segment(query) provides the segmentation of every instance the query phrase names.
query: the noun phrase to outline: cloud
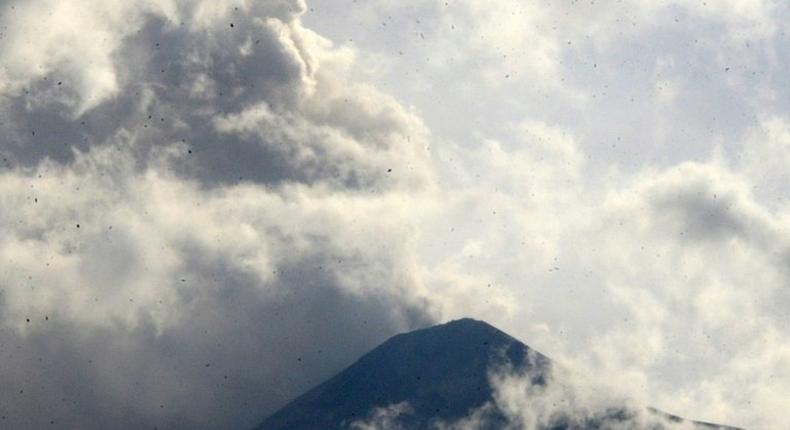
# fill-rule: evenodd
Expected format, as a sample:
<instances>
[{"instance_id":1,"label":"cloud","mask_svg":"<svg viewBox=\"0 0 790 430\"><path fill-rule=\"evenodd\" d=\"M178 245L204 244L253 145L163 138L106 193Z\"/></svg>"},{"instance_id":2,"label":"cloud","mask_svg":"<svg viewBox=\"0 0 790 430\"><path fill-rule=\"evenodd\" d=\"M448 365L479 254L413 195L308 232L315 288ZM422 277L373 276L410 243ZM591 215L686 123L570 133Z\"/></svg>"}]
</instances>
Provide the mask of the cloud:
<instances>
[{"instance_id":1,"label":"cloud","mask_svg":"<svg viewBox=\"0 0 790 430\"><path fill-rule=\"evenodd\" d=\"M790 137L786 118L775 116L763 119L752 129L735 154L733 162L734 168L740 171L750 179L753 184L753 191L764 204L781 207L786 206L781 190L784 183L789 179L786 167L790 162Z\"/></svg>"},{"instance_id":2,"label":"cloud","mask_svg":"<svg viewBox=\"0 0 790 430\"><path fill-rule=\"evenodd\" d=\"M474 430L494 428L534 430L552 428L661 429L690 430L699 427L686 420L643 406L620 387L593 375L570 374L566 369L550 367L538 371L533 368L526 372L505 367L490 370L489 379L493 392L492 400L468 412L466 416L453 421L435 421L430 428L438 430ZM408 402L377 408L370 413L368 418L350 423L349 428L359 430L400 430L414 413Z\"/></svg>"},{"instance_id":3,"label":"cloud","mask_svg":"<svg viewBox=\"0 0 790 430\"><path fill-rule=\"evenodd\" d=\"M782 328L786 319L787 241L782 239L788 215L781 205L767 204L755 191L753 177L736 161L715 154L710 160L643 169L633 173L610 170L607 176L590 175L589 157L572 134L551 126L533 124L514 128L515 150L488 139L476 150L457 150L438 154L441 184L455 191L442 199L440 214L427 217L442 222L431 224L419 235L426 263L477 280L477 296L505 300L507 313L474 305L481 300L456 300L453 294L443 294L443 316L477 315L494 322L581 375L602 374L639 401L693 419L719 422L751 428L782 428L782 408L772 408L776 398L784 398L788 381L778 376L788 340ZM738 408L742 404L759 406Z\"/></svg>"},{"instance_id":4,"label":"cloud","mask_svg":"<svg viewBox=\"0 0 790 430\"><path fill-rule=\"evenodd\" d=\"M644 402L686 417L757 428L783 428L783 411L774 404L788 395L777 364L784 360L787 269L787 211L780 185L784 174L782 131L785 106L779 70L786 61L780 50L783 13L767 1L716 3L675 1L604 3L504 3L493 6L463 2L437 2L415 6L392 2L367 3L351 10L347 21L329 5L317 6L312 25L360 50L366 74L423 110L434 137L431 147L442 192L429 205L419 204L423 223L417 234L419 260L435 272L463 274L465 295L454 296L445 288L435 288L443 314L452 317L471 315L486 319L580 372L600 373L642 395ZM502 299L508 306L482 306L489 299ZM325 16L336 16L332 25L319 23ZM501 35L523 35L503 41Z\"/></svg>"},{"instance_id":5,"label":"cloud","mask_svg":"<svg viewBox=\"0 0 790 430\"><path fill-rule=\"evenodd\" d=\"M765 408L773 401L764 397L764 406L748 412L733 406L739 402L754 402L755 392L766 384L778 388L768 377L754 374L749 387L728 385L729 377L749 379L742 373L747 369L733 363L755 360L748 368L761 368L756 362L774 355L764 348L766 342L772 343L774 351L780 351L783 314L778 303L787 303L783 286L786 282L786 242L780 239L785 217L756 202L748 179L718 162L688 163L635 178L632 186L612 193L605 206L607 217L597 235L600 257L593 260L599 268L608 296L619 305L622 317L618 328L603 332L589 343L600 357L596 365L617 367L626 375L635 369L630 385L653 395L654 405L691 417L759 428L779 428L779 413ZM670 391L676 391L680 396L663 397ZM769 398L784 396L782 388ZM692 375L695 382L683 381Z\"/></svg>"},{"instance_id":6,"label":"cloud","mask_svg":"<svg viewBox=\"0 0 790 430\"><path fill-rule=\"evenodd\" d=\"M370 417L365 420L358 420L351 423L348 428L355 430L395 430L403 428L398 422L398 418L404 415L413 413L407 402L395 404L386 407L378 408L371 412Z\"/></svg>"},{"instance_id":7,"label":"cloud","mask_svg":"<svg viewBox=\"0 0 790 430\"><path fill-rule=\"evenodd\" d=\"M254 425L278 406L325 378L391 334L431 323L435 316L423 297L409 293L420 284L409 251L410 219L402 203L412 193L431 188L432 178L424 148L428 133L417 116L375 88L347 80L354 56L300 25L303 2L233 2L65 3L43 1L4 5L4 16L11 21L1 55L6 80L0 92L2 171L0 175L0 235L2 315L0 341L6 365L0 376L4 428L41 428L51 424L69 428L241 428ZM51 31L35 32L35 25L51 26Z\"/></svg>"},{"instance_id":8,"label":"cloud","mask_svg":"<svg viewBox=\"0 0 790 430\"><path fill-rule=\"evenodd\" d=\"M69 167L47 163L27 174L15 171L2 175L2 253L3 342L7 353L3 400L9 428L34 428L52 419L63 425L87 428L159 426L170 428L206 428L251 425L275 407L325 377L390 334L429 322L424 306L405 294L414 280L398 269L404 266L395 237L388 240L399 226L381 223L374 214L394 209L385 197L328 196L300 185L272 192L247 184L213 191L154 170L136 174L130 153L103 147L79 156ZM71 375L84 375L86 381L75 381Z\"/></svg>"}]
</instances>

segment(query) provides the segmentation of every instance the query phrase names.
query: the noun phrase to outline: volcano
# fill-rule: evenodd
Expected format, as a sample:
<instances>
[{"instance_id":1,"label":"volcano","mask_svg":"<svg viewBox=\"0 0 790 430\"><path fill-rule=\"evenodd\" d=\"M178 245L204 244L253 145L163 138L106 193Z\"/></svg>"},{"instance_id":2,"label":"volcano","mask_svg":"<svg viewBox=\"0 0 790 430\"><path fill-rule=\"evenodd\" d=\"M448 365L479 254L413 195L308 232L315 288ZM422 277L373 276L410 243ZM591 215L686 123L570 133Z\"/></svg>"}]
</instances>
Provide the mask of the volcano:
<instances>
[{"instance_id":1,"label":"volcano","mask_svg":"<svg viewBox=\"0 0 790 430\"><path fill-rule=\"evenodd\" d=\"M444 324L394 336L330 379L305 393L263 421L255 430L432 430L436 429L481 430L522 429L495 401L495 389L491 381L492 371L502 369L530 380L528 385L540 391L552 383L553 364L549 358L487 323L471 319L461 319ZM640 410L625 405L576 414L561 410L551 414L533 430L565 430L610 429L657 430L678 428L700 430L742 430L734 427L691 421L650 408ZM474 414L476 421L463 420ZM383 416L386 420L372 421Z\"/></svg>"}]
</instances>

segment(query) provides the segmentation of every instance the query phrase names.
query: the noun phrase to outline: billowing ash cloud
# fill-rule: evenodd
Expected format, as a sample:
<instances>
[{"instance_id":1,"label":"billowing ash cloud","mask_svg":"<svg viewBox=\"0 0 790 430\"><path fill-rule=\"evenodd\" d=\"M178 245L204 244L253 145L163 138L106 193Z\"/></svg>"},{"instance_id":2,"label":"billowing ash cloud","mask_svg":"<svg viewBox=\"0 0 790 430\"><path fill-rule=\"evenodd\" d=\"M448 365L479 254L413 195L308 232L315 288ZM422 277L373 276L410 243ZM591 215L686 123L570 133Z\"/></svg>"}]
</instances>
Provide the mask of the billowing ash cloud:
<instances>
[{"instance_id":1,"label":"billowing ash cloud","mask_svg":"<svg viewBox=\"0 0 790 430\"><path fill-rule=\"evenodd\" d=\"M352 54L332 48L329 42L301 26L298 18L305 6L300 2L188 2L184 5L164 1L156 7L108 5L87 9L79 2L6 6L5 19L11 22L6 49L2 51L8 82L3 105L4 156L12 163L30 167L46 157L62 162L74 161L74 150L86 151L93 146L131 143L138 168L145 168L168 152L175 171L208 184L233 183L243 180L271 184L293 181L308 184L324 182L345 188L387 189L400 184L418 186L427 180L423 130L418 120L388 97L368 87L344 79L344 70L352 66ZM101 19L110 11L130 15L119 28L80 29L69 18L67 11ZM59 39L38 40L32 32L36 17L66 34ZM118 45L113 49L86 56L81 45L68 45L70 37L89 44ZM92 76L99 74L112 83L105 88ZM396 169L398 175L386 175L387 169ZM52 50L60 56L46 56Z\"/></svg>"},{"instance_id":2,"label":"billowing ash cloud","mask_svg":"<svg viewBox=\"0 0 790 430\"><path fill-rule=\"evenodd\" d=\"M2 309L0 324L0 412L3 428L166 429L248 428L289 399L324 378L390 334L431 322L429 307L408 290L416 283L408 251L410 229L398 216L402 195L431 186L423 126L408 110L375 89L345 79L354 60L352 55L301 26L302 1L91 2L77 1L4 2L0 83L0 293Z\"/></svg>"}]
</instances>

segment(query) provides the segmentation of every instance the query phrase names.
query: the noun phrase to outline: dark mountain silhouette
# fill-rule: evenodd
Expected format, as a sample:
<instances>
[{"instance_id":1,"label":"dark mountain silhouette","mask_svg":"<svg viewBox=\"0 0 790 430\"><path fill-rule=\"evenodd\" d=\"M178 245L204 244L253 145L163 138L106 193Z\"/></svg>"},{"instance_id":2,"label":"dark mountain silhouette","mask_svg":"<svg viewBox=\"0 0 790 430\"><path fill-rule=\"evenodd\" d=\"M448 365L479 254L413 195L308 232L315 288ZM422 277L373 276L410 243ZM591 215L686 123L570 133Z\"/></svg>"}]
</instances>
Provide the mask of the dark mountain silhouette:
<instances>
[{"instance_id":1,"label":"dark mountain silhouette","mask_svg":"<svg viewBox=\"0 0 790 430\"><path fill-rule=\"evenodd\" d=\"M376 409L401 404L409 405L407 411L394 419L394 427L406 430L433 429L438 422L450 423L466 417L472 411L483 411L478 430L492 430L505 428L507 420L503 412L491 405L481 408L493 399L493 390L489 381L489 371L504 368L528 376L533 384L544 386L550 382L552 364L548 358L503 332L483 322L470 319L461 319L449 323L394 336L362 357L355 363L324 383L312 389L266 419L256 430L329 430L350 428L353 422L367 420ZM544 430L569 430L606 429L615 423L629 423L637 414L624 406L578 417L556 414ZM684 422L681 418L652 409L647 410L657 424L639 427L617 427L638 430L661 430L670 424ZM700 430L735 430L735 428L704 423L691 423Z\"/></svg>"}]
</instances>

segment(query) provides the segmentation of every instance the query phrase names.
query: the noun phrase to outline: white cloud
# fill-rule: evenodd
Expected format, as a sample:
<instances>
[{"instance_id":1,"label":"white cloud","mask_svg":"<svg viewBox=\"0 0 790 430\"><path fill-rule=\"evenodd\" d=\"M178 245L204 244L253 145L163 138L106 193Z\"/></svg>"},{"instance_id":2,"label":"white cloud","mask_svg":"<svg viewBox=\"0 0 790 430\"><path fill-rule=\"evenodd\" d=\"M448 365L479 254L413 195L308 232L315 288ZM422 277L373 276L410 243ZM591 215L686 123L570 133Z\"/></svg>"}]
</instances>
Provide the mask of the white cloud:
<instances>
[{"instance_id":1,"label":"white cloud","mask_svg":"<svg viewBox=\"0 0 790 430\"><path fill-rule=\"evenodd\" d=\"M679 430L700 428L690 422L644 406L631 397L617 384L593 375L568 374L566 369L555 368L539 369L533 368L526 371L517 371L511 368L492 369L489 375L493 396L492 400L470 411L466 416L455 420L434 422L431 428L438 430L475 430L491 428L534 430L559 427L580 428L631 429L654 428ZM410 405L405 402L375 409L367 419L356 421L348 428L362 430L395 430L403 428L402 422L408 422L408 417L414 413Z\"/></svg>"}]
</instances>

